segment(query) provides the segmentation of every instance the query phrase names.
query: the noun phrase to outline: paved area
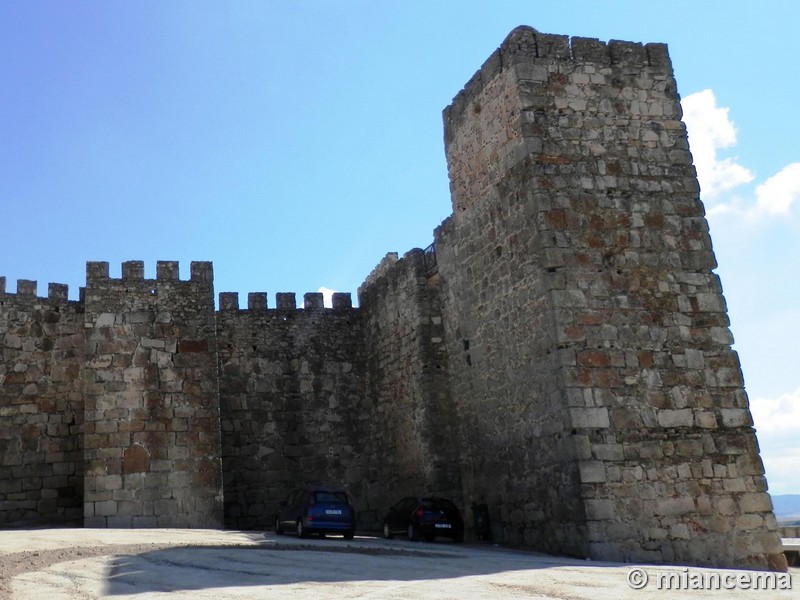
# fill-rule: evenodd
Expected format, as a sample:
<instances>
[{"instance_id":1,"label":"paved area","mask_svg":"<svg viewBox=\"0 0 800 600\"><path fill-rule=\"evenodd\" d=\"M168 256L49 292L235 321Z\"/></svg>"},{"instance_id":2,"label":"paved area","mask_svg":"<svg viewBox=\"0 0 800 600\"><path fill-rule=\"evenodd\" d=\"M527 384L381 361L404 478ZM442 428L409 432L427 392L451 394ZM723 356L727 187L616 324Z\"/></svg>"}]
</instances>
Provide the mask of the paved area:
<instances>
[{"instance_id":1,"label":"paved area","mask_svg":"<svg viewBox=\"0 0 800 600\"><path fill-rule=\"evenodd\" d=\"M458 545L448 542L420 543L357 536L352 542L338 538L301 540L290 536L233 531L160 529L152 530L37 529L0 531L0 598L39 599L113 598L117 599L196 598L259 598L484 599L579 599L602 600L665 598L797 598L800 587L800 569L791 569L789 582L794 589L723 589L679 590L673 587L709 576L710 570L581 561L505 549L489 545ZM722 582L733 583L739 575L751 580L752 571L714 571L728 578ZM659 573L674 572L670 590L658 589ZM649 579L642 589L633 589L629 581L641 585L642 573Z\"/></svg>"}]
</instances>

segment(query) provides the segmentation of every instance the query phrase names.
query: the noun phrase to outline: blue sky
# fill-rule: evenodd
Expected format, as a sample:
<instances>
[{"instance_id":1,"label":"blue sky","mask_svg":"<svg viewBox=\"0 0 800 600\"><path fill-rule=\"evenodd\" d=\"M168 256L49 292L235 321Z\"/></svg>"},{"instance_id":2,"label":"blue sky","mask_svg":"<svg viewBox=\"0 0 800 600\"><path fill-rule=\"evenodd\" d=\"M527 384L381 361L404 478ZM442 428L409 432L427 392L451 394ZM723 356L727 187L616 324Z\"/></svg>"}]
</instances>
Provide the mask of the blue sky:
<instances>
[{"instance_id":1,"label":"blue sky","mask_svg":"<svg viewBox=\"0 0 800 600\"><path fill-rule=\"evenodd\" d=\"M800 4L792 1L738 2L455 1L137 2L6 1L0 4L0 273L13 293L17 279L36 279L44 296L49 282L68 283L73 300L84 283L86 260L108 260L115 277L123 260L145 260L146 276L154 277L156 260L178 260L185 279L192 259L214 262L216 292L237 291L244 305L248 291L267 291L273 307L275 292L329 289L353 292L385 253L429 245L434 227L451 213L440 112L513 28L524 23L547 33L668 44L681 93L726 297L772 493L800 493L800 372L794 346L800 330L800 286L796 277L800 247L800 123L795 104L800 95L795 43Z\"/></svg>"}]
</instances>

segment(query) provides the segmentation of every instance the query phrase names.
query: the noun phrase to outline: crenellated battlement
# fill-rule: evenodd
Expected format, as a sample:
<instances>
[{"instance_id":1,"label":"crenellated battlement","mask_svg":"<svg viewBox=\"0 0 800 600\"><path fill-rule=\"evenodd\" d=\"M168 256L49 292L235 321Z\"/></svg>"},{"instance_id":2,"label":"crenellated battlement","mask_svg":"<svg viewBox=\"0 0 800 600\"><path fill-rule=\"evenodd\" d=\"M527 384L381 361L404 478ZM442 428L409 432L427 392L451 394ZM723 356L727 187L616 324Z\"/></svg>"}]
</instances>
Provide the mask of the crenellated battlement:
<instances>
[{"instance_id":1,"label":"crenellated battlement","mask_svg":"<svg viewBox=\"0 0 800 600\"><path fill-rule=\"evenodd\" d=\"M133 260L121 262L121 277L115 278L110 276L110 264L106 261L86 261L86 275L87 285L94 287L105 284L127 285L137 282L144 284L144 288L152 294L156 290L148 288L147 284L178 282L187 283L213 284L213 263L206 261L192 261L191 266L190 279L180 280L180 266L178 261L157 261L155 279L146 279L144 261ZM293 292L279 292L275 294L276 302L274 310L269 307L268 294L264 292L250 292L247 296L247 310L254 311L277 310L283 311L302 310L344 310L353 308L352 298L349 292L334 292L332 296L332 307L324 307L323 293L317 292L304 293L302 306L297 307L297 295ZM17 292L13 293L7 291L7 278L0 275L0 296L14 297L20 300L43 299L37 296L38 284L35 280L21 279L17 280ZM238 292L220 292L218 296L219 300L219 311L231 311L240 310ZM68 302L68 285L59 283L49 283L47 299L56 302ZM389 253L372 273L385 272L397 259L397 253ZM78 302L83 302L83 288L81 288L82 299Z\"/></svg>"},{"instance_id":2,"label":"crenellated battlement","mask_svg":"<svg viewBox=\"0 0 800 600\"><path fill-rule=\"evenodd\" d=\"M276 292L276 308L268 308L268 294L264 292L249 292L247 298L247 310L253 312L276 311L284 312L297 310L316 311L339 311L353 308L351 294L342 292L332 293L332 307L325 307L323 294L318 292L311 292L303 294L303 304L301 308L297 306L296 294L292 292ZM219 311L226 312L245 310L240 308L238 292L219 292Z\"/></svg>"},{"instance_id":3,"label":"crenellated battlement","mask_svg":"<svg viewBox=\"0 0 800 600\"><path fill-rule=\"evenodd\" d=\"M455 124L469 117L467 109L493 79L507 67L521 65L528 76L533 65L540 63L549 72L549 66L558 63L569 64L571 69L578 65L589 65L598 68L611 68L619 70L629 70L634 74L646 68L661 71L669 76L673 73L666 43L647 43L613 40L606 42L594 38L570 37L566 35L544 34L531 27L521 26L514 29L454 98L450 106L443 110L445 124ZM446 140L453 127L445 127Z\"/></svg>"},{"instance_id":4,"label":"crenellated battlement","mask_svg":"<svg viewBox=\"0 0 800 600\"><path fill-rule=\"evenodd\" d=\"M213 267L211 262L191 262L189 280L180 278L180 267L178 261L157 261L155 278L145 277L145 262L138 260L121 262L121 277L110 277L108 261L89 261L86 266L86 278L85 309L87 313L96 315L155 310L160 312L178 310L185 313L202 311L207 314L205 318L212 318L214 308Z\"/></svg>"},{"instance_id":5,"label":"crenellated battlement","mask_svg":"<svg viewBox=\"0 0 800 600\"><path fill-rule=\"evenodd\" d=\"M358 290L359 298L362 293L362 290L366 289L389 271L399 259L397 252L388 252L381 260L365 279Z\"/></svg>"},{"instance_id":6,"label":"crenellated battlement","mask_svg":"<svg viewBox=\"0 0 800 600\"><path fill-rule=\"evenodd\" d=\"M23 301L46 300L52 303L68 303L68 288L67 284L53 283L48 283L48 293L46 297L38 297L38 284L37 280L17 279L17 293L7 292L6 287L7 278L3 275L0 279L0 297L13 298L19 301Z\"/></svg>"},{"instance_id":7,"label":"crenellated battlement","mask_svg":"<svg viewBox=\"0 0 800 600\"><path fill-rule=\"evenodd\" d=\"M117 284L121 286L128 286L133 283L143 283L146 290L149 284L180 282L213 285L213 263L203 261L192 261L190 280L181 280L179 276L179 263L175 261L157 261L156 279L145 279L144 261L133 260L121 263L121 278L110 278L109 263L105 261L88 261L86 267L87 284L93 287L98 285ZM239 292L219 292L219 310L223 312L245 310L257 312L271 310L285 311L304 310L326 311L333 310L344 310L353 308L351 293L335 292L332 296L332 307L328 308L324 306L323 294L319 292L310 292L303 295L302 307L297 305L297 294L293 292L279 292L275 294L275 308L270 308L267 292L248 292L246 310L240 307ZM30 284L22 282L24 293L29 293ZM5 288L5 277L0 282L0 292ZM150 293L156 292L154 287Z\"/></svg>"},{"instance_id":8,"label":"crenellated battlement","mask_svg":"<svg viewBox=\"0 0 800 600\"><path fill-rule=\"evenodd\" d=\"M146 280L144 274L144 262L136 260L121 262L121 279L110 278L109 263L105 261L89 261L86 265L86 273L87 283L106 280L115 281L162 281L166 282L179 281L179 261L157 261L157 271L155 280ZM188 281L208 283L213 282L213 264L209 261L192 261L190 267L190 277Z\"/></svg>"}]
</instances>

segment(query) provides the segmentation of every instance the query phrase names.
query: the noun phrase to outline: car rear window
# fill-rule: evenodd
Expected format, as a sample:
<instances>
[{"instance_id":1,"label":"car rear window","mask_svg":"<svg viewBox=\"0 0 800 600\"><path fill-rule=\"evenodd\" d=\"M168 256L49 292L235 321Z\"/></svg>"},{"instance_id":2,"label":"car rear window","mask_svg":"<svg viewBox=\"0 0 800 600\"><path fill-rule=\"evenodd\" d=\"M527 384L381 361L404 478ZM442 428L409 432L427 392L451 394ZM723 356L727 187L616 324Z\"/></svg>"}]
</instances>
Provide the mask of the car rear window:
<instances>
[{"instance_id":1,"label":"car rear window","mask_svg":"<svg viewBox=\"0 0 800 600\"><path fill-rule=\"evenodd\" d=\"M315 494L315 502L319 504L349 504L347 496L344 492L337 492L317 491Z\"/></svg>"},{"instance_id":2,"label":"car rear window","mask_svg":"<svg viewBox=\"0 0 800 600\"><path fill-rule=\"evenodd\" d=\"M423 499L423 505L425 509L432 510L456 510L455 505L451 501L443 499Z\"/></svg>"}]
</instances>

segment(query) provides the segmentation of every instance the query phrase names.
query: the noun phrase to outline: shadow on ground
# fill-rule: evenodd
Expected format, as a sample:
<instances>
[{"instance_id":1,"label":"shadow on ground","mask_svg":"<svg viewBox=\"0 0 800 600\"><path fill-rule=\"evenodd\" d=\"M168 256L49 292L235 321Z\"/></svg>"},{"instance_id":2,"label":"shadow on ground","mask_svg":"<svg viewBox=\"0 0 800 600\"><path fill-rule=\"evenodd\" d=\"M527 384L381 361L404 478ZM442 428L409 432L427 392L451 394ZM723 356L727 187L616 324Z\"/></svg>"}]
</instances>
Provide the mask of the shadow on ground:
<instances>
[{"instance_id":1,"label":"shadow on ground","mask_svg":"<svg viewBox=\"0 0 800 600\"><path fill-rule=\"evenodd\" d=\"M339 583L361 581L408 581L439 580L519 570L575 566L586 567L586 561L441 543L419 543L376 545L373 540L357 539L346 542L336 539L322 540L306 543L300 540L275 541L267 539L260 545L236 546L184 546L113 558L108 575L106 595L121 595L158 592L172 592L235 587L287 585L301 583Z\"/></svg>"}]
</instances>

